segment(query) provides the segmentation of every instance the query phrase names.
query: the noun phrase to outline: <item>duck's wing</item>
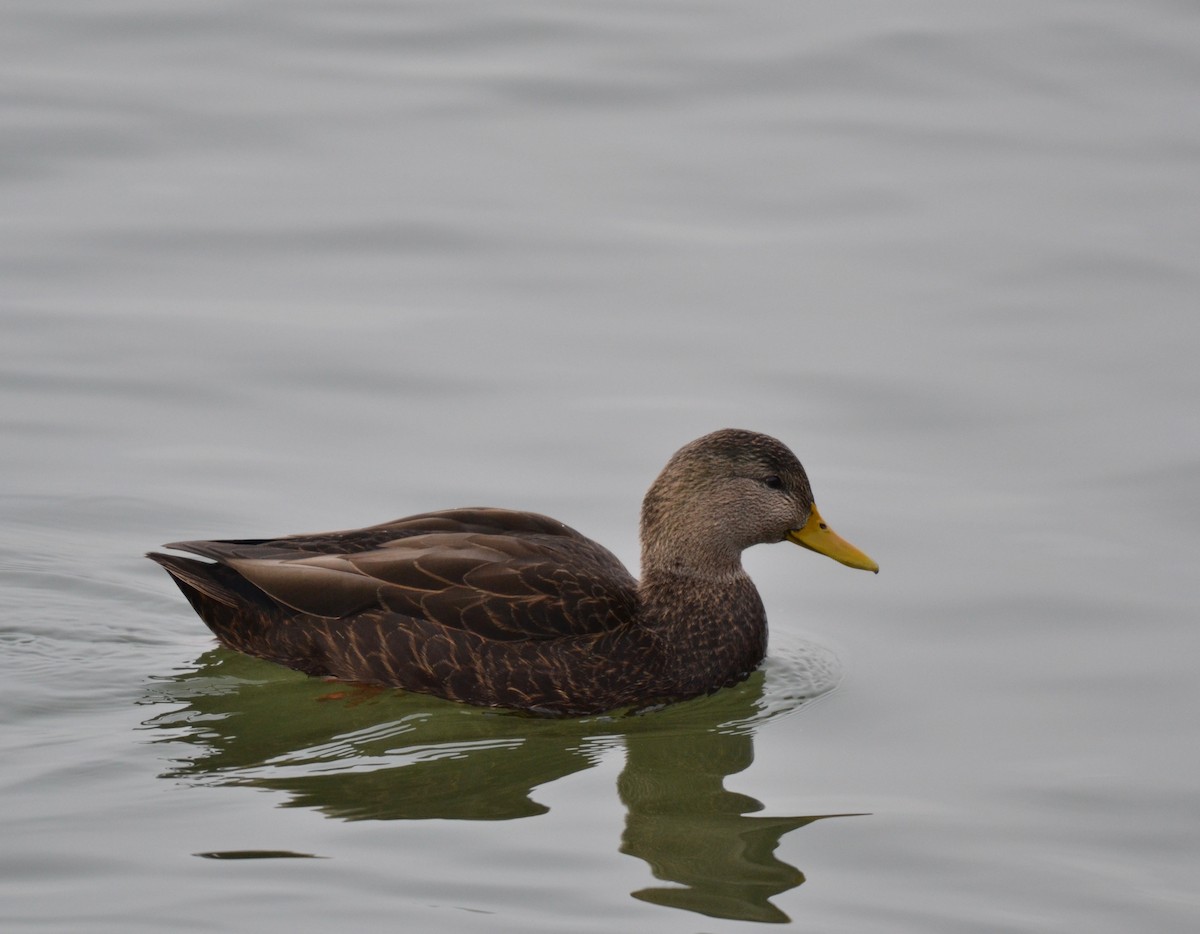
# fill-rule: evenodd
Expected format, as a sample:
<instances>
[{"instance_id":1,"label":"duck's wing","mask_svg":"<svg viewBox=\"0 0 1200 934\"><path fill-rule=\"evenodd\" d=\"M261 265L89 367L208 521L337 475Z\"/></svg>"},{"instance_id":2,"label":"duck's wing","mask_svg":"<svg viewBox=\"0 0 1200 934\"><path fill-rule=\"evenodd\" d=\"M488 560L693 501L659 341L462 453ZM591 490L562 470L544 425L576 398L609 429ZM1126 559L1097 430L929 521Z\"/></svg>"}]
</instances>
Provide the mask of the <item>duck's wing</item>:
<instances>
[{"instance_id":1,"label":"duck's wing","mask_svg":"<svg viewBox=\"0 0 1200 934\"><path fill-rule=\"evenodd\" d=\"M540 639L608 630L636 613L636 582L615 556L597 543L557 521L537 514L495 509L462 509L418 515L363 529L272 539L177 542L168 546L210 558L236 572L277 603L299 613L335 620L376 609L418 618L493 639Z\"/></svg>"}]
</instances>

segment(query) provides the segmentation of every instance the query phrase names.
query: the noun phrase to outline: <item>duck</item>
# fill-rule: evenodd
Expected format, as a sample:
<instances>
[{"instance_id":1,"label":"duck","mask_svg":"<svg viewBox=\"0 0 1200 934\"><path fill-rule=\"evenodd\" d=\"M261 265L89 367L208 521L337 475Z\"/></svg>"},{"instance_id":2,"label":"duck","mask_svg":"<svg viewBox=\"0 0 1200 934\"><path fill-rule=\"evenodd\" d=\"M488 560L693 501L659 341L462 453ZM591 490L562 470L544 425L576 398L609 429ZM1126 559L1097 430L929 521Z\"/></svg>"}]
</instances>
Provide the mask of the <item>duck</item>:
<instances>
[{"instance_id":1,"label":"duck","mask_svg":"<svg viewBox=\"0 0 1200 934\"><path fill-rule=\"evenodd\" d=\"M761 664L767 651L767 618L760 594L742 566L742 552L753 545L790 541L853 568L878 572L878 563L832 531L818 511L806 471L789 448L774 437L742 429L719 429L687 444L672 455L643 498L640 517L641 579L635 579L611 551L561 522L540 514L486 506L432 511L360 529L270 538L175 542L161 547L199 557L150 552L147 556L163 567L222 646L314 676L429 694L471 705L568 718L647 709L715 692L742 681Z\"/></svg>"}]
</instances>

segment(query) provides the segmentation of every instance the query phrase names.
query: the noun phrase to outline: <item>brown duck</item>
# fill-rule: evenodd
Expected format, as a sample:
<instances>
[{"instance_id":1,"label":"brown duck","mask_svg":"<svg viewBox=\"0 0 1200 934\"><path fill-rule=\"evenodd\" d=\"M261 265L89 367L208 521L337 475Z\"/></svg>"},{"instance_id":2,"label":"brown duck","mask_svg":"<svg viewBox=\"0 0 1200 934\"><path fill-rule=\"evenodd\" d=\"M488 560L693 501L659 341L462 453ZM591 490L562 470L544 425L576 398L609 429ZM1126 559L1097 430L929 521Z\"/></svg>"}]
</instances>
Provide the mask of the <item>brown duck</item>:
<instances>
[{"instance_id":1,"label":"brown duck","mask_svg":"<svg viewBox=\"0 0 1200 934\"><path fill-rule=\"evenodd\" d=\"M789 540L855 568L878 572L878 564L831 531L816 510L806 472L789 449L773 437L727 428L684 445L671 459L645 495L641 515L642 579L637 582L610 551L558 521L537 514L492 508L467 508L422 514L362 529L269 539L180 542L164 546L201 555L210 562L152 552L224 646L314 675L392 686L474 704L562 715L582 715L686 699L739 682L760 664L765 652L768 625L759 593L741 565L741 552L751 545Z\"/></svg>"}]
</instances>

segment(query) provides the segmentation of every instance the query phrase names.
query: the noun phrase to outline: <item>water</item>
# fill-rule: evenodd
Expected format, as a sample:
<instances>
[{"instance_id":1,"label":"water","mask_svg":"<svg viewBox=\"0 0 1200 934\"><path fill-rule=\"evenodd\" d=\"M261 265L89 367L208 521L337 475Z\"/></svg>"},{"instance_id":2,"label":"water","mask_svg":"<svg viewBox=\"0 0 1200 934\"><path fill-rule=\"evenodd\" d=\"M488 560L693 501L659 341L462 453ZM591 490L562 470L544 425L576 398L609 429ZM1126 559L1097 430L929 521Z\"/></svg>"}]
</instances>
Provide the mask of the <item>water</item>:
<instances>
[{"instance_id":1,"label":"water","mask_svg":"<svg viewBox=\"0 0 1200 934\"><path fill-rule=\"evenodd\" d=\"M131 3L8 2L0 14L4 110L0 111L0 674L0 923L6 931L287 931L337 928L470 931L741 931L772 921L804 930L1192 932L1197 926L1197 583L1191 566L1200 525L1196 298L1200 249L1200 16L1181 3L775 5L764 3ZM221 651L145 551L173 539L289 533L359 525L444 506L490 504L548 512L602 541L635 567L637 501L668 455L684 441L726 424L775 433L805 461L826 518L883 565L875 579L781 544L746 555L772 619L772 654L764 672L736 690L642 717L550 722L319 682Z\"/></svg>"}]
</instances>

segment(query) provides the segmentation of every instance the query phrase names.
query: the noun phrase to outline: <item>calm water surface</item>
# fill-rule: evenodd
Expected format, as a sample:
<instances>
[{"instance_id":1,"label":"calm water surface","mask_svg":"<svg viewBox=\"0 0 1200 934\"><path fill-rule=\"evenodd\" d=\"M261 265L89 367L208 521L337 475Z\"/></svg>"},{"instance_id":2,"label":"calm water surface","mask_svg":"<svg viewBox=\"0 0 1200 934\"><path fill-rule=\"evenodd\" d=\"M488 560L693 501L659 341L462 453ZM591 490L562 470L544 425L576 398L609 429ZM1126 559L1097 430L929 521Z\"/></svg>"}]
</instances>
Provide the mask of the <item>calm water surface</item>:
<instances>
[{"instance_id":1,"label":"calm water surface","mask_svg":"<svg viewBox=\"0 0 1200 934\"><path fill-rule=\"evenodd\" d=\"M1188 4L722 3L95 3L13 0L0 11L0 721L0 926L7 932L316 931L746 931L771 922L819 932L1191 932L1200 927L1197 535L1199 531L1200 14ZM740 688L642 717L551 722L312 680L222 651L144 550L182 538L277 534L360 525L433 508L489 503L550 513L606 543L634 568L639 497L671 452L688 439L729 424L777 434L804 459L826 518L883 565L875 579L781 544L746 555L773 622L766 668Z\"/></svg>"}]
</instances>

